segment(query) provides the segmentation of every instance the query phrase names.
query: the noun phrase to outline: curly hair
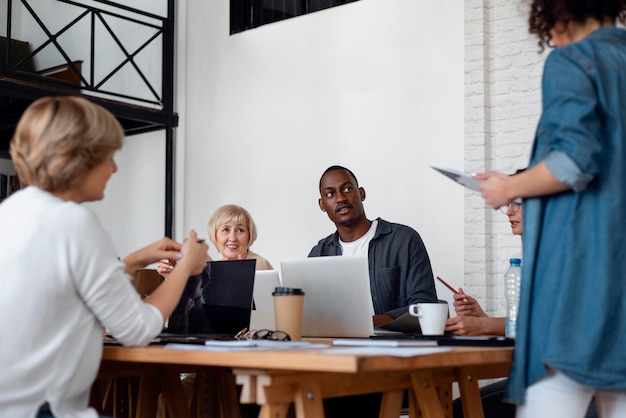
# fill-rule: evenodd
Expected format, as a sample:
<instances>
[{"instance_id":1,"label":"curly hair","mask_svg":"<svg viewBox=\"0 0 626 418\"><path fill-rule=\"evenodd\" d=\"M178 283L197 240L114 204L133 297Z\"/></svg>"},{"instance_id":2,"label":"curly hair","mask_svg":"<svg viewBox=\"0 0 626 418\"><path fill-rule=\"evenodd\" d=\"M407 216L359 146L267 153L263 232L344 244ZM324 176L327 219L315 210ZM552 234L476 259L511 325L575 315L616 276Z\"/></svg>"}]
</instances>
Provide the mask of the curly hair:
<instances>
[{"instance_id":1,"label":"curly hair","mask_svg":"<svg viewBox=\"0 0 626 418\"><path fill-rule=\"evenodd\" d=\"M121 125L108 110L83 98L75 97L44 97L33 102L22 115L10 144L10 152L18 177L23 185L33 185L50 192L62 192L82 183L88 173L122 147L124 136Z\"/></svg>"},{"instance_id":2,"label":"curly hair","mask_svg":"<svg viewBox=\"0 0 626 418\"><path fill-rule=\"evenodd\" d=\"M594 18L600 21L610 18L613 22L618 21L622 23L626 23L626 0L532 0L530 9L529 26L529 33L536 34L539 38L538 44L542 52L546 46L553 47L551 43L550 31L555 25L557 21L567 22L572 21L583 23L589 18Z\"/></svg>"}]
</instances>

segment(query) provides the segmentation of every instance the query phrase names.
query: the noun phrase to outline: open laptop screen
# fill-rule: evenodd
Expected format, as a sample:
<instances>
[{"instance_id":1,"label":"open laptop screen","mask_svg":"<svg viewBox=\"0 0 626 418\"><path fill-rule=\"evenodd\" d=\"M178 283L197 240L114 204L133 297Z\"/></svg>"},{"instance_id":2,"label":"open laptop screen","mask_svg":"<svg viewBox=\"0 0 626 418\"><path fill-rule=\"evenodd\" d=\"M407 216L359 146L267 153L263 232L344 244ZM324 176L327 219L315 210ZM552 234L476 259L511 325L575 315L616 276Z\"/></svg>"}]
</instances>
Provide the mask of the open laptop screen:
<instances>
[{"instance_id":1,"label":"open laptop screen","mask_svg":"<svg viewBox=\"0 0 626 418\"><path fill-rule=\"evenodd\" d=\"M205 312L214 333L219 334L234 335L244 328L249 328L253 296L256 260L251 259L247 260L221 261L213 261L208 263L206 270L208 274L208 282L202 291Z\"/></svg>"},{"instance_id":2,"label":"open laptop screen","mask_svg":"<svg viewBox=\"0 0 626 418\"><path fill-rule=\"evenodd\" d=\"M281 261L281 274L283 287L302 288L305 292L303 312L303 321L302 336L309 337L368 337L373 334L372 305L367 258L363 256L325 256Z\"/></svg>"},{"instance_id":3,"label":"open laptop screen","mask_svg":"<svg viewBox=\"0 0 626 418\"><path fill-rule=\"evenodd\" d=\"M190 277L186 285L181 299L169 319L166 333L171 334L199 334L203 335L212 334L234 335L242 329L250 325L250 313L252 305L252 293L254 286L254 279L256 260L237 260L233 261L212 261L208 263L202 274Z\"/></svg>"}]
</instances>

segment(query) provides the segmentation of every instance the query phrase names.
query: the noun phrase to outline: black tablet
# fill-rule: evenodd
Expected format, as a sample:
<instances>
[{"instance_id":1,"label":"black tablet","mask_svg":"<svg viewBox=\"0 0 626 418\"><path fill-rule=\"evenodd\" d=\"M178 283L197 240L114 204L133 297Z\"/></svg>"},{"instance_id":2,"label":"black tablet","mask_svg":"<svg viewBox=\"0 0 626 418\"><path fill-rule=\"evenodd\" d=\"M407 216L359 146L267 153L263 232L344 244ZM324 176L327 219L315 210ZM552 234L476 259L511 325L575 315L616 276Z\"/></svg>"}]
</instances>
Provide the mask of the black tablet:
<instances>
[{"instance_id":1,"label":"black tablet","mask_svg":"<svg viewBox=\"0 0 626 418\"><path fill-rule=\"evenodd\" d=\"M461 336L449 334L431 336L418 334L378 334L369 337L375 339L395 339L404 340L408 339L419 340L433 340L437 341L437 344L443 346L476 346L491 347L514 346L516 340L502 336Z\"/></svg>"}]
</instances>

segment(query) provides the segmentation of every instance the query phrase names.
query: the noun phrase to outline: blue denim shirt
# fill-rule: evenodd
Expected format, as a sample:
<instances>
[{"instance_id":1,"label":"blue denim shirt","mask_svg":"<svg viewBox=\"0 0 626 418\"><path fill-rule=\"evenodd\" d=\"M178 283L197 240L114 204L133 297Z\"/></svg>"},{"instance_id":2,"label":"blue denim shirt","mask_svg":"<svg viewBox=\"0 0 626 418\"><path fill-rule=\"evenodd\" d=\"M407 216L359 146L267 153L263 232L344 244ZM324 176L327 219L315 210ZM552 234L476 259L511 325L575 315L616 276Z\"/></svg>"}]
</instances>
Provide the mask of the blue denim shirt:
<instances>
[{"instance_id":1,"label":"blue denim shirt","mask_svg":"<svg viewBox=\"0 0 626 418\"><path fill-rule=\"evenodd\" d=\"M419 234L413 229L405 225L387 222L378 217L378 226L375 234L369 244L368 259L371 291L375 314L382 314L387 313L396 318L407 311L408 305L423 302L436 302L437 298L431 266L428 254ZM311 251L308 257L342 255L338 231L321 240Z\"/></svg>"},{"instance_id":2,"label":"blue denim shirt","mask_svg":"<svg viewBox=\"0 0 626 418\"><path fill-rule=\"evenodd\" d=\"M527 200L524 207L523 268L515 355L508 388L508 399L516 403L523 403L526 388L543 377L548 366L557 369L581 384L602 389L626 389L626 312L623 308L626 291L626 118L626 31L613 27L604 27L593 32L579 42L555 49L546 60L542 82L543 108L532 151L530 167L543 161L556 178L571 187L569 191Z\"/></svg>"}]
</instances>

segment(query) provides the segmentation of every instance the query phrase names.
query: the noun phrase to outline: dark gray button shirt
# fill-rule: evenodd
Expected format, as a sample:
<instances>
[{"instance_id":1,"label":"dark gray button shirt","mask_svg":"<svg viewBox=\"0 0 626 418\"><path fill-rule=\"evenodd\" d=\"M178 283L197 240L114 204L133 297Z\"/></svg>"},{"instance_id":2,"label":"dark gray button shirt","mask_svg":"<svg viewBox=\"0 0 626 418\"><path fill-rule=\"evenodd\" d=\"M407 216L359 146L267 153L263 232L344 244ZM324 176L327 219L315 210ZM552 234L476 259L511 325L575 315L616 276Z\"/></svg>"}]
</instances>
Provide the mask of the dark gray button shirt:
<instances>
[{"instance_id":1,"label":"dark gray button shirt","mask_svg":"<svg viewBox=\"0 0 626 418\"><path fill-rule=\"evenodd\" d=\"M423 302L436 302L437 298L432 271L428 254L420 235L413 229L405 225L388 222L378 217L378 226L375 234L369 244L368 257L371 292L375 314L382 314L386 313L396 318L407 311L408 305ZM339 241L339 234L336 232L321 240L311 251L308 257L342 255L342 248Z\"/></svg>"}]
</instances>

